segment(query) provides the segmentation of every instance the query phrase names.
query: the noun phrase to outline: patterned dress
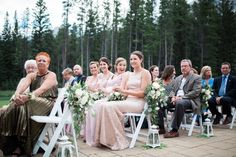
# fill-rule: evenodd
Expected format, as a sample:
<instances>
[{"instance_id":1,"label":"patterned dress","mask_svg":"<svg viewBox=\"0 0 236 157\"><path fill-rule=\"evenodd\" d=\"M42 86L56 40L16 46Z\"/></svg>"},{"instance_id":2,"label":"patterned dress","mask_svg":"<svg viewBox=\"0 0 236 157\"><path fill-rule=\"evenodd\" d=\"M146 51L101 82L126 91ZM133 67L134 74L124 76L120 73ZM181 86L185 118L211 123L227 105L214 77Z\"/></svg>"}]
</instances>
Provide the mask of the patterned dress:
<instances>
[{"instance_id":1,"label":"patterned dress","mask_svg":"<svg viewBox=\"0 0 236 157\"><path fill-rule=\"evenodd\" d=\"M33 115L48 115L52 108L58 93L56 85L34 99L31 99L21 106L14 106L14 102L10 102L9 107L4 111L0 113L0 148L5 154L9 154L15 150L19 145L26 154L31 155L33 147L37 140L45 124L40 124L33 121L29 118ZM45 77L48 73L42 76L37 76L30 86L30 90L31 92L39 88L44 81Z\"/></svg>"}]
</instances>

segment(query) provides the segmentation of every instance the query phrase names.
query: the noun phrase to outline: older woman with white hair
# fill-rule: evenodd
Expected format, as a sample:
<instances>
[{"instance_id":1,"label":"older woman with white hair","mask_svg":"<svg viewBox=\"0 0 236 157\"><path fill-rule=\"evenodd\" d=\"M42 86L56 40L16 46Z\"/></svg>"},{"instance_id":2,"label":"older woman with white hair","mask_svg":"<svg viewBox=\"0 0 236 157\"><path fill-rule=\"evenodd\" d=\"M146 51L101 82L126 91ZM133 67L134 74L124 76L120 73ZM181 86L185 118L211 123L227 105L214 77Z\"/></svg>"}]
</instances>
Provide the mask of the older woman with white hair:
<instances>
[{"instance_id":1,"label":"older woman with white hair","mask_svg":"<svg viewBox=\"0 0 236 157\"><path fill-rule=\"evenodd\" d=\"M10 102L8 107L4 109L0 109L0 148L5 156L31 156L33 148L42 130L44 125L33 122L30 118L32 114L36 115L40 115L44 116L49 114L52 108L58 93L57 88L58 83L56 78L56 74L48 69L50 64L51 58L47 52L40 52L35 57L37 65L37 72L27 74L24 81L20 84L15 93L14 99ZM30 93L25 93L26 88L30 88Z\"/></svg>"},{"instance_id":2,"label":"older woman with white hair","mask_svg":"<svg viewBox=\"0 0 236 157\"><path fill-rule=\"evenodd\" d=\"M30 73L33 73L37 72L37 65L36 60L30 59L32 60L29 60L25 61L24 68L26 72L26 75ZM15 89L18 89L23 82L24 82L25 78L24 76L19 82L17 88ZM25 92L25 93L28 92L29 92L29 88L27 88Z\"/></svg>"}]
</instances>

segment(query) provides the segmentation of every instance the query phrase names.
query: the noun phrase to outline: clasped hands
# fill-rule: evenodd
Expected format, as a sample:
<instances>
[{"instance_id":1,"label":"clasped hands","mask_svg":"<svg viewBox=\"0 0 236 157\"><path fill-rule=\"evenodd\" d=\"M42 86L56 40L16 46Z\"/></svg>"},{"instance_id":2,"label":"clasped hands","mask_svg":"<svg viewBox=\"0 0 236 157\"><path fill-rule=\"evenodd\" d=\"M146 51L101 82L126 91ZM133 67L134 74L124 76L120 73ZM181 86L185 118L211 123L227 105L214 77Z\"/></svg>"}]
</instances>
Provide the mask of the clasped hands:
<instances>
[{"instance_id":1,"label":"clasped hands","mask_svg":"<svg viewBox=\"0 0 236 157\"><path fill-rule=\"evenodd\" d=\"M171 98L171 102L174 106L175 105L177 100L181 100L183 98L179 96L174 96Z\"/></svg>"},{"instance_id":2,"label":"clasped hands","mask_svg":"<svg viewBox=\"0 0 236 157\"><path fill-rule=\"evenodd\" d=\"M13 101L14 101L16 106L18 106L22 105L29 100L29 96L24 94L16 94L14 98L13 97Z\"/></svg>"},{"instance_id":3,"label":"clasped hands","mask_svg":"<svg viewBox=\"0 0 236 157\"><path fill-rule=\"evenodd\" d=\"M123 96L127 96L128 95L127 90L124 89L119 86L114 86L113 89L113 91L121 93Z\"/></svg>"}]
</instances>

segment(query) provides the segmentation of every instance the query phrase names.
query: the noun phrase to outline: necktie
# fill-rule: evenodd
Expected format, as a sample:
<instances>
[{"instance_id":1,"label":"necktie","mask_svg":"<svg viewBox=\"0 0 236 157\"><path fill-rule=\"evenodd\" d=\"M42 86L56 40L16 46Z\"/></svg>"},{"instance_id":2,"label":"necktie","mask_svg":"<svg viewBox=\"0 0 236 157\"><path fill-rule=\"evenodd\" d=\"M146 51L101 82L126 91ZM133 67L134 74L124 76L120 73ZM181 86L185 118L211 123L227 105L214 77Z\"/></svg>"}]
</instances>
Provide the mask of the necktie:
<instances>
[{"instance_id":1,"label":"necktie","mask_svg":"<svg viewBox=\"0 0 236 157\"><path fill-rule=\"evenodd\" d=\"M219 92L219 96L223 96L225 94L226 82L226 77L225 74L222 78L221 86Z\"/></svg>"}]
</instances>

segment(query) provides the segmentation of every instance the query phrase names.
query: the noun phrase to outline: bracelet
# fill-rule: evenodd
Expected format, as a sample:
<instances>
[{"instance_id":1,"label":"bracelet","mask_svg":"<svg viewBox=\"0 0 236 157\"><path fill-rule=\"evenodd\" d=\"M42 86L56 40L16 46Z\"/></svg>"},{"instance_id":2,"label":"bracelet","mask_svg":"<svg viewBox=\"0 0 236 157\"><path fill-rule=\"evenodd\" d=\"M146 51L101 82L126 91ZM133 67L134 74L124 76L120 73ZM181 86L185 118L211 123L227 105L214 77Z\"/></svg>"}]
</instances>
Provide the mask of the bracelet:
<instances>
[{"instance_id":1,"label":"bracelet","mask_svg":"<svg viewBox=\"0 0 236 157\"><path fill-rule=\"evenodd\" d=\"M35 94L32 92L28 93L27 92L27 96L30 97L28 98L32 100L36 98Z\"/></svg>"}]
</instances>

